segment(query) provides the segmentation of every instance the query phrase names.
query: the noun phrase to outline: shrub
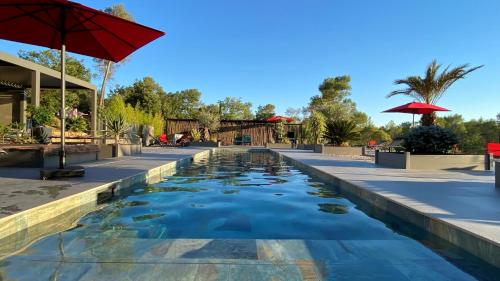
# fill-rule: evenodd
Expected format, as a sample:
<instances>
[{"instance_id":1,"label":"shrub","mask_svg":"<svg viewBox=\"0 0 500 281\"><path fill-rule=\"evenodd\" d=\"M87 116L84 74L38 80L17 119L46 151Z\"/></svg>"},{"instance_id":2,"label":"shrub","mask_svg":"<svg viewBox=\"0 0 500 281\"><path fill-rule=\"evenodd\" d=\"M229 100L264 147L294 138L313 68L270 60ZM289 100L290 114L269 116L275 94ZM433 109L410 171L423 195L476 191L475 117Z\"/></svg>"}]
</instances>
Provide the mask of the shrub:
<instances>
[{"instance_id":1,"label":"shrub","mask_svg":"<svg viewBox=\"0 0 500 281\"><path fill-rule=\"evenodd\" d=\"M32 126L34 127L50 125L54 116L54 112L49 108L45 106L29 106L26 111L28 112L32 121Z\"/></svg>"},{"instance_id":2,"label":"shrub","mask_svg":"<svg viewBox=\"0 0 500 281\"><path fill-rule=\"evenodd\" d=\"M194 142L199 142L201 138L201 134L199 129L195 129L193 128L190 133L191 133L191 136Z\"/></svg>"},{"instance_id":3,"label":"shrub","mask_svg":"<svg viewBox=\"0 0 500 281\"><path fill-rule=\"evenodd\" d=\"M313 144L318 144L320 141L325 131L325 118L323 114L317 111L313 111L311 115L308 122Z\"/></svg>"},{"instance_id":4,"label":"shrub","mask_svg":"<svg viewBox=\"0 0 500 281\"><path fill-rule=\"evenodd\" d=\"M337 121L328 122L326 126L326 131L324 134L324 138L328 140L330 144L339 145L344 145L350 141L354 141L360 139L360 132L356 129L356 125L354 121L340 120L335 120Z\"/></svg>"},{"instance_id":5,"label":"shrub","mask_svg":"<svg viewBox=\"0 0 500 281\"><path fill-rule=\"evenodd\" d=\"M432 126L422 126L411 129L408 133L403 136L403 147L409 152L416 154L447 154L451 150L454 145L458 144L458 138L451 130L445 129L434 125Z\"/></svg>"},{"instance_id":6,"label":"shrub","mask_svg":"<svg viewBox=\"0 0 500 281\"><path fill-rule=\"evenodd\" d=\"M79 132L83 132L88 130L88 123L86 119L82 117L76 117L74 118L67 118L66 121L66 130L70 131Z\"/></svg>"}]
</instances>

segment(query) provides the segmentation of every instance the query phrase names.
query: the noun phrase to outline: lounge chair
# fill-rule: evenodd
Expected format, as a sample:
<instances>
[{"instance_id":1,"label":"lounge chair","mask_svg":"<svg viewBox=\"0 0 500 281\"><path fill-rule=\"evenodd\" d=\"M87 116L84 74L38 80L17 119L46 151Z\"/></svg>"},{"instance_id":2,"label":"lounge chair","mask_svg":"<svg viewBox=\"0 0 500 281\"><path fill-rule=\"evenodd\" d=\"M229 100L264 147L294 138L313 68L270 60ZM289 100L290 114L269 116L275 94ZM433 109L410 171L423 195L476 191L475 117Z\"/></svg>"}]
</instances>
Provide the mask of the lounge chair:
<instances>
[{"instance_id":1,"label":"lounge chair","mask_svg":"<svg viewBox=\"0 0 500 281\"><path fill-rule=\"evenodd\" d=\"M242 138L242 145L251 145L252 141L252 139L251 135L244 135Z\"/></svg>"}]
</instances>

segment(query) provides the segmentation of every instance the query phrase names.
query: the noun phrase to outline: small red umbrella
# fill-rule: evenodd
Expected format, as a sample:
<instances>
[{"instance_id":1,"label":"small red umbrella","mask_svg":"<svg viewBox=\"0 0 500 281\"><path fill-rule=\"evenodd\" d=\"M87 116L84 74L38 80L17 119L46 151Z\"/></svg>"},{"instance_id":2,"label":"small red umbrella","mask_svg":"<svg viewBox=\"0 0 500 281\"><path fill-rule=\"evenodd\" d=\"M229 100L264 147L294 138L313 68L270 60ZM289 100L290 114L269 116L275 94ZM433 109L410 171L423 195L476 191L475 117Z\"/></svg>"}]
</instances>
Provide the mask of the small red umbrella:
<instances>
[{"instance_id":1,"label":"small red umbrella","mask_svg":"<svg viewBox=\"0 0 500 281\"><path fill-rule=\"evenodd\" d=\"M413 126L414 124L414 115L417 114L429 114L438 111L450 111L448 109L434 105L425 103L416 102L412 102L396 107L384 111L382 112L397 113L408 113L413 114Z\"/></svg>"},{"instance_id":2,"label":"small red umbrella","mask_svg":"<svg viewBox=\"0 0 500 281\"><path fill-rule=\"evenodd\" d=\"M63 169L65 164L65 50L76 53L116 62L120 61L136 50L165 34L163 32L132 22L77 3L65 0L0 0L0 39L3 39L46 47L61 50L61 137L60 168Z\"/></svg>"},{"instance_id":3,"label":"small red umbrella","mask_svg":"<svg viewBox=\"0 0 500 281\"><path fill-rule=\"evenodd\" d=\"M277 115L272 117L265 120L268 122L276 122L280 120L284 120L288 123L290 123L294 121L294 119L289 117L279 116L281 115Z\"/></svg>"}]
</instances>

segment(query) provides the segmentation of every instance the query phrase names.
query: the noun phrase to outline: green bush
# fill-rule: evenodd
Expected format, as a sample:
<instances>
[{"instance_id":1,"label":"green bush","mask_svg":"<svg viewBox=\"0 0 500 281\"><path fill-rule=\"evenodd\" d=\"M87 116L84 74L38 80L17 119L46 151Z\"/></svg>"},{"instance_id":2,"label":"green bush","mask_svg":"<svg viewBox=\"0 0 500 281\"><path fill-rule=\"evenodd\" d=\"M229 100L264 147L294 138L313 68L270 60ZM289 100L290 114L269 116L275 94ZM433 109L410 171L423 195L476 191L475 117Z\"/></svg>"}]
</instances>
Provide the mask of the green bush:
<instances>
[{"instance_id":1,"label":"green bush","mask_svg":"<svg viewBox=\"0 0 500 281\"><path fill-rule=\"evenodd\" d=\"M432 126L422 126L411 129L403 138L403 147L409 152L416 154L448 154L454 145L458 144L458 138L451 130L445 129L434 125Z\"/></svg>"},{"instance_id":2,"label":"green bush","mask_svg":"<svg viewBox=\"0 0 500 281\"><path fill-rule=\"evenodd\" d=\"M79 132L83 132L88 130L88 123L86 119L82 117L76 117L74 118L67 118L66 121L66 130L70 131Z\"/></svg>"},{"instance_id":3,"label":"green bush","mask_svg":"<svg viewBox=\"0 0 500 281\"><path fill-rule=\"evenodd\" d=\"M45 106L29 106L26 111L28 112L32 121L32 126L34 127L50 125L54 116L54 112L49 108Z\"/></svg>"},{"instance_id":4,"label":"green bush","mask_svg":"<svg viewBox=\"0 0 500 281\"><path fill-rule=\"evenodd\" d=\"M195 129L193 128L190 133L191 133L191 136L194 142L199 142L201 138L201 133L199 129Z\"/></svg>"},{"instance_id":5,"label":"green bush","mask_svg":"<svg viewBox=\"0 0 500 281\"><path fill-rule=\"evenodd\" d=\"M360 132L357 130L355 122L351 121L343 120L335 120L337 121L328 122L326 126L326 131L323 137L328 140L329 144L340 145L345 145L350 141L354 141L360 139Z\"/></svg>"}]
</instances>

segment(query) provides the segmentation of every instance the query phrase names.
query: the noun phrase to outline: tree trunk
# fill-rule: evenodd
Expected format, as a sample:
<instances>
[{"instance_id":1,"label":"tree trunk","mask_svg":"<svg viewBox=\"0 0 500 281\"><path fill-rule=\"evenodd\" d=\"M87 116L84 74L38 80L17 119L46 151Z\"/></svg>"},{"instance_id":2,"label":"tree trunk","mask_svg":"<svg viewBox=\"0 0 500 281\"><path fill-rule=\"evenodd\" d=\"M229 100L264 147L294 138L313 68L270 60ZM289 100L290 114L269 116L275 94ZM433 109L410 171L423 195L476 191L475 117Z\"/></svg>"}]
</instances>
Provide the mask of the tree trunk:
<instances>
[{"instance_id":1,"label":"tree trunk","mask_svg":"<svg viewBox=\"0 0 500 281\"><path fill-rule=\"evenodd\" d=\"M421 122L422 126L431 126L435 124L436 119L436 115L435 113L432 113L428 114L423 114L421 118Z\"/></svg>"},{"instance_id":2,"label":"tree trunk","mask_svg":"<svg viewBox=\"0 0 500 281\"><path fill-rule=\"evenodd\" d=\"M104 96L106 84L110 71L110 70L112 63L111 61L107 61L106 68L102 83L99 95L99 106L102 106L104 103Z\"/></svg>"}]
</instances>

